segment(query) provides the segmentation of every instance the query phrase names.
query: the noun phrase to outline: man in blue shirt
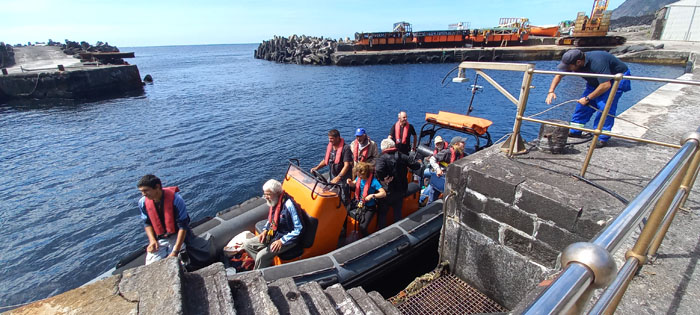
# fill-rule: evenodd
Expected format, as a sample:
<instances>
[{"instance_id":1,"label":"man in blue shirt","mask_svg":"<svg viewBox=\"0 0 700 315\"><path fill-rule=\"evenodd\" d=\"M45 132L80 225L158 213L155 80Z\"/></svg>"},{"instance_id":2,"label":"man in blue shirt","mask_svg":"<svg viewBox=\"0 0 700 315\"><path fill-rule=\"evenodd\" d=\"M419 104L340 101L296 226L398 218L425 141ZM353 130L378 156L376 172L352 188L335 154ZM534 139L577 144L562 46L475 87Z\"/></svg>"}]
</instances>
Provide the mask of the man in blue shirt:
<instances>
[{"instance_id":1,"label":"man in blue shirt","mask_svg":"<svg viewBox=\"0 0 700 315\"><path fill-rule=\"evenodd\" d=\"M576 48L565 52L558 67L559 71L604 74L613 74L621 73L628 77L631 73L626 65L610 53L603 51L593 51L584 53ZM596 116L593 124L597 127L609 95L613 80L606 78L583 77L587 86L578 102L571 120L570 125L583 128L597 108L600 112ZM618 101L623 92L628 92L631 88L630 81L625 79L621 81L612 102L609 115L616 115L616 109ZM563 75L556 75L551 83L546 100L547 105L556 99L555 90ZM610 132L614 123L613 116L607 116L602 130ZM602 134L599 138L599 142L595 147L604 147L611 136ZM581 131L572 129L569 135L573 137L581 137Z\"/></svg>"},{"instance_id":2,"label":"man in blue shirt","mask_svg":"<svg viewBox=\"0 0 700 315\"><path fill-rule=\"evenodd\" d=\"M189 243L193 236L189 226L190 219L183 199L178 192L179 188L175 186L171 187L162 187L161 180L154 175L149 174L142 177L136 185L143 196L138 203L140 214L149 243L147 247L146 265L167 257L176 257L185 244Z\"/></svg>"},{"instance_id":3,"label":"man in blue shirt","mask_svg":"<svg viewBox=\"0 0 700 315\"><path fill-rule=\"evenodd\" d=\"M291 249L297 244L303 228L302 223L294 203L289 196L285 194L279 181L270 178L263 186L264 197L269 207L268 218L263 230L258 236L248 239L244 244L244 248L247 252L255 261L254 269L258 269L267 267L271 265L274 257Z\"/></svg>"}]
</instances>

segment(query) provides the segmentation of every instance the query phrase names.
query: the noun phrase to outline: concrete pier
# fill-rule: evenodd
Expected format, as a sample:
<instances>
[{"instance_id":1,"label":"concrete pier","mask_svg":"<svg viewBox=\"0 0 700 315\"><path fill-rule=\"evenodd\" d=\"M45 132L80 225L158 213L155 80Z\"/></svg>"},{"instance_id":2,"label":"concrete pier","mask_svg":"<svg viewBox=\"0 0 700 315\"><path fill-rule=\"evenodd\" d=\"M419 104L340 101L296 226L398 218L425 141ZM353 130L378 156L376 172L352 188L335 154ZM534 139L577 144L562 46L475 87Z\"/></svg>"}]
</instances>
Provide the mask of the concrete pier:
<instances>
[{"instance_id":1,"label":"concrete pier","mask_svg":"<svg viewBox=\"0 0 700 315\"><path fill-rule=\"evenodd\" d=\"M36 46L32 47L19 47L14 49L16 65L6 69L7 75L0 74L0 103L13 99L29 98L34 99L54 98L75 99L80 99L102 97L131 92L143 92L143 86L137 66L133 65L109 65L81 64L80 60L66 55L56 46Z\"/></svg>"}]
</instances>

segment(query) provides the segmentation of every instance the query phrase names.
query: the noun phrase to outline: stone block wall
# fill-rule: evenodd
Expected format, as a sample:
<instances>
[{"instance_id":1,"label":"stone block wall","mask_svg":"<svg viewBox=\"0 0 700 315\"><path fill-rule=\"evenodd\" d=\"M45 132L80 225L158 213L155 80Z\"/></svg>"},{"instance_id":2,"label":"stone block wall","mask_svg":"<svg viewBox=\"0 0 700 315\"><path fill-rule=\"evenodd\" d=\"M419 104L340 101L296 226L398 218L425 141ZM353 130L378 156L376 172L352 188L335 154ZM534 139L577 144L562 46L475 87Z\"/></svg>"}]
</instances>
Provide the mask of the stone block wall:
<instances>
[{"instance_id":1,"label":"stone block wall","mask_svg":"<svg viewBox=\"0 0 700 315\"><path fill-rule=\"evenodd\" d=\"M597 192L567 174L551 172L515 159L509 159L497 148L493 147L456 162L448 168L446 189L449 196L445 203L446 221L440 251L442 260L448 260L452 272L509 309L515 307L535 286L554 272L560 252L571 243L590 240L605 224L615 206Z\"/></svg>"}]
</instances>

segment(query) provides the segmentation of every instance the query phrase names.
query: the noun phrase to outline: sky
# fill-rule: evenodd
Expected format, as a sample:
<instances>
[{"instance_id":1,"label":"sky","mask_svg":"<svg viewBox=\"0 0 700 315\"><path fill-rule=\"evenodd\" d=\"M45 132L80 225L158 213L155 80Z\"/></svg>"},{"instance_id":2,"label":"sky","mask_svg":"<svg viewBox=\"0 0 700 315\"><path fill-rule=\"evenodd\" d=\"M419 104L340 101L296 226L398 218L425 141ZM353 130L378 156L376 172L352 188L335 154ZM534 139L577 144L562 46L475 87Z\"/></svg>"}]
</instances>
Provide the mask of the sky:
<instances>
[{"instance_id":1,"label":"sky","mask_svg":"<svg viewBox=\"0 0 700 315\"><path fill-rule=\"evenodd\" d=\"M414 31L447 29L448 23L469 22L472 28L496 26L501 17L528 17L533 25L556 24L563 20L574 20L579 11L590 13L594 1L539 0L425 1L376 1L358 0L354 1L312 0L283 1L275 0L204 0L196 1L174 0L123 0L119 1L79 0L1 0L0 5L0 40L10 44L68 40L93 42L100 41L121 47L215 44L259 43L276 35L288 37L293 34L337 38L354 37L355 32L372 32L391 31L394 22L406 21L412 24ZM608 10L616 9L625 0L610 0Z\"/></svg>"}]
</instances>

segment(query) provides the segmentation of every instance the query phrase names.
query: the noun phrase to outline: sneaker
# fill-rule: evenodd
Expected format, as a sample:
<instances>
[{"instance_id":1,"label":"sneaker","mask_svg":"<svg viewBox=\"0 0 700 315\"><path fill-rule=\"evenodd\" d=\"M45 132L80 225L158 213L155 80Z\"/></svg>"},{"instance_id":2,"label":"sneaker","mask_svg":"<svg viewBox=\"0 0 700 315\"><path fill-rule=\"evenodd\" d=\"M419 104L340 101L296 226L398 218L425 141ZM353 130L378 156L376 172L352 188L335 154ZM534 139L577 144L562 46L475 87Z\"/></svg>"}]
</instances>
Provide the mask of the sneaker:
<instances>
[{"instance_id":1,"label":"sneaker","mask_svg":"<svg viewBox=\"0 0 700 315\"><path fill-rule=\"evenodd\" d=\"M598 141L596 144L596 148L601 148L607 146L607 141Z\"/></svg>"},{"instance_id":2,"label":"sneaker","mask_svg":"<svg viewBox=\"0 0 700 315\"><path fill-rule=\"evenodd\" d=\"M585 138L583 134L581 133L570 133L569 132L568 137L573 138Z\"/></svg>"}]
</instances>

